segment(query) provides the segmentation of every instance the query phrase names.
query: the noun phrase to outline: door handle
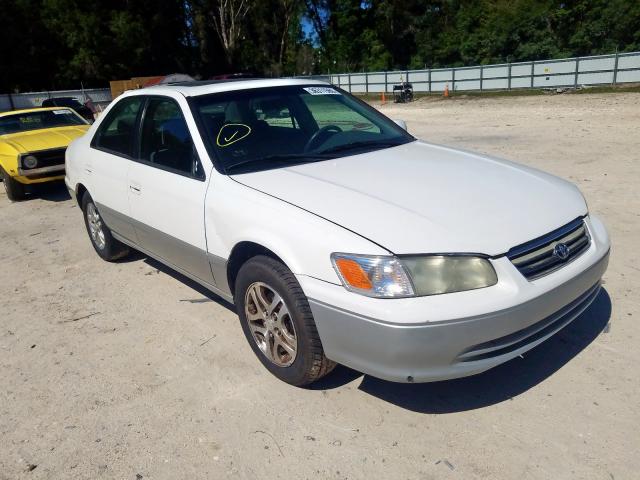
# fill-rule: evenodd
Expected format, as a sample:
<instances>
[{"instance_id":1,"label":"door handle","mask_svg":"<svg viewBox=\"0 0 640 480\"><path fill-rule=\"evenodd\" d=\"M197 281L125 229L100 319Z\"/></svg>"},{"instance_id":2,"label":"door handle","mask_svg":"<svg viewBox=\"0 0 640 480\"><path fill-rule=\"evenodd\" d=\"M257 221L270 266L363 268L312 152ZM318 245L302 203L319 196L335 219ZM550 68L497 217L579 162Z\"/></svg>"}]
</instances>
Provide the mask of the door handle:
<instances>
[{"instance_id":1,"label":"door handle","mask_svg":"<svg viewBox=\"0 0 640 480\"><path fill-rule=\"evenodd\" d=\"M138 195L140 195L141 191L141 187L139 184L135 183L130 183L129 187L132 193Z\"/></svg>"}]
</instances>

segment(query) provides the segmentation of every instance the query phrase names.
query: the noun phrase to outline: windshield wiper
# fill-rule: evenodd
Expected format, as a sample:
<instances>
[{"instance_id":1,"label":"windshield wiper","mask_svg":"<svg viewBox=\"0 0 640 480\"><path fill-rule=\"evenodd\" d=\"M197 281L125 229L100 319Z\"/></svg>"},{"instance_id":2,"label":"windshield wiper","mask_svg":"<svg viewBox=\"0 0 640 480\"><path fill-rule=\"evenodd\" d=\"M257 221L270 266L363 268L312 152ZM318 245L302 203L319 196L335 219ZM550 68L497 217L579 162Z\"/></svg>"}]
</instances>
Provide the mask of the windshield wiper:
<instances>
[{"instance_id":1,"label":"windshield wiper","mask_svg":"<svg viewBox=\"0 0 640 480\"><path fill-rule=\"evenodd\" d=\"M370 147L381 147L383 148L397 146L402 144L402 142L382 141L370 140L372 141L358 141L345 144L339 145L322 150L319 151L318 154L326 154L344 151L353 150Z\"/></svg>"},{"instance_id":2,"label":"windshield wiper","mask_svg":"<svg viewBox=\"0 0 640 480\"><path fill-rule=\"evenodd\" d=\"M273 154L262 157L260 157L249 159L230 165L225 166L227 172L234 170L239 167L251 164L259 164L265 162L274 162L275 164L288 163L310 163L316 161L325 160L333 158L332 156L323 154L321 151L320 153L281 154Z\"/></svg>"}]
</instances>

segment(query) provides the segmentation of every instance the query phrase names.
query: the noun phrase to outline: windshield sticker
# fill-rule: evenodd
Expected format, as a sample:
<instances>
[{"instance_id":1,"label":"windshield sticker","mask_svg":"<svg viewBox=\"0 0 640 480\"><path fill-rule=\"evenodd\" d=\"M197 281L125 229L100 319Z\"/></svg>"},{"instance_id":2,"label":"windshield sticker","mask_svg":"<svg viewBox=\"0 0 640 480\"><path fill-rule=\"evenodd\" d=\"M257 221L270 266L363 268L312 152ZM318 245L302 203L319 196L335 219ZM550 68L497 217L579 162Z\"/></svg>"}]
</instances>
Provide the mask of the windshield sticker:
<instances>
[{"instance_id":1,"label":"windshield sticker","mask_svg":"<svg viewBox=\"0 0 640 480\"><path fill-rule=\"evenodd\" d=\"M53 110L53 113L57 115L69 115L73 113L69 110Z\"/></svg>"},{"instance_id":2,"label":"windshield sticker","mask_svg":"<svg viewBox=\"0 0 640 480\"><path fill-rule=\"evenodd\" d=\"M236 123L231 123L225 125L220 129L216 139L217 145L222 148L233 144L247 137L251 133L251 129L248 125Z\"/></svg>"},{"instance_id":3,"label":"windshield sticker","mask_svg":"<svg viewBox=\"0 0 640 480\"><path fill-rule=\"evenodd\" d=\"M341 93L334 89L329 87L305 87L303 89L312 95L341 95Z\"/></svg>"}]
</instances>

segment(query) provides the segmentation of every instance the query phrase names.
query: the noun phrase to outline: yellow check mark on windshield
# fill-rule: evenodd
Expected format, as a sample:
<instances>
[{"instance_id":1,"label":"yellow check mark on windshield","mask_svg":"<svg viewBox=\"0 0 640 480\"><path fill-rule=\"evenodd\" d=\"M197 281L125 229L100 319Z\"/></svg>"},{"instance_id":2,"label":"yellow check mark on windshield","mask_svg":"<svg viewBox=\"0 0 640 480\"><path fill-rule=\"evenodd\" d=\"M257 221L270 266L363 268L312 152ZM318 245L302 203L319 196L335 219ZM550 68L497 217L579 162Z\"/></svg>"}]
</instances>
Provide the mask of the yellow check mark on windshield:
<instances>
[{"instance_id":1,"label":"yellow check mark on windshield","mask_svg":"<svg viewBox=\"0 0 640 480\"><path fill-rule=\"evenodd\" d=\"M224 137L224 141L226 142L230 142L238 133L237 129L232 136L231 134L231 137Z\"/></svg>"}]
</instances>

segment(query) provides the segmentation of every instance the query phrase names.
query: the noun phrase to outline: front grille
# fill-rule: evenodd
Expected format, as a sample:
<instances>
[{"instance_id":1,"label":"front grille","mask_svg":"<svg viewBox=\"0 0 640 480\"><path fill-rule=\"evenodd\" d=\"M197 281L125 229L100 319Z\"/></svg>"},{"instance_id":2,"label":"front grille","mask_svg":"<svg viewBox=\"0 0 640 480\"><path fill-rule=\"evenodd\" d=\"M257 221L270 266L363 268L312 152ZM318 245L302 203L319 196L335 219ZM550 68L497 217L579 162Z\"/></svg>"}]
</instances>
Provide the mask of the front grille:
<instances>
[{"instance_id":1,"label":"front grille","mask_svg":"<svg viewBox=\"0 0 640 480\"><path fill-rule=\"evenodd\" d=\"M37 151L28 153L22 156L32 155L36 157L38 161L38 165L34 168L42 168L60 165L64 165L65 161L65 153L66 149L65 147L59 148ZM21 168L25 171L30 170L21 164Z\"/></svg>"},{"instance_id":2,"label":"front grille","mask_svg":"<svg viewBox=\"0 0 640 480\"><path fill-rule=\"evenodd\" d=\"M507 256L518 270L529 280L534 280L550 273L562 267L576 258L589 248L590 238L586 227L583 218L578 218L572 222L548 234L509 250Z\"/></svg>"},{"instance_id":3,"label":"front grille","mask_svg":"<svg viewBox=\"0 0 640 480\"><path fill-rule=\"evenodd\" d=\"M567 325L585 310L595 299L600 291L600 284L599 282L579 297L555 313L530 326L511 334L470 347L457 356L457 361L462 362L470 362L492 358L511 353L546 337Z\"/></svg>"}]
</instances>

